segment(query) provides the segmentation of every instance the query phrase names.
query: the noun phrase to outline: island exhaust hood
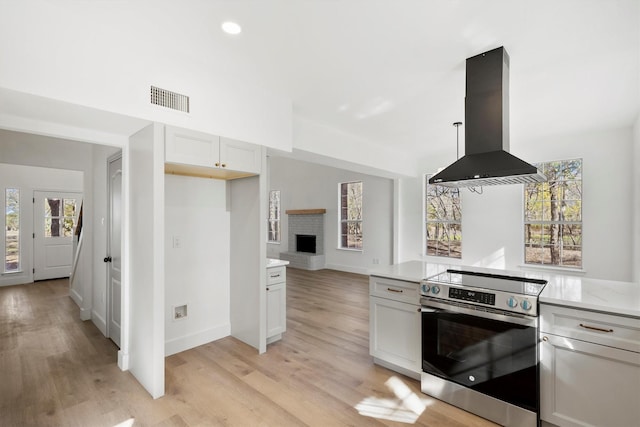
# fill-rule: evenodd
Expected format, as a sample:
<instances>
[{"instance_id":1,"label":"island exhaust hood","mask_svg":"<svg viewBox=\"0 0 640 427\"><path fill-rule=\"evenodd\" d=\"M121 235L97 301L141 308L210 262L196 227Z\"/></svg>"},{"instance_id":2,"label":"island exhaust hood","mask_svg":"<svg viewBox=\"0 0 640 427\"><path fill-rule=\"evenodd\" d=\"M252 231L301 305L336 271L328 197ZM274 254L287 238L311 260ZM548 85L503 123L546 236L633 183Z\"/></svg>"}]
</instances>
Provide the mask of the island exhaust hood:
<instances>
[{"instance_id":1,"label":"island exhaust hood","mask_svg":"<svg viewBox=\"0 0 640 427\"><path fill-rule=\"evenodd\" d=\"M503 46L466 59L465 135L465 155L429 179L429 184L433 184L451 187L466 187L509 184L545 182L546 178L536 167L516 157L509 153L509 57Z\"/></svg>"}]
</instances>

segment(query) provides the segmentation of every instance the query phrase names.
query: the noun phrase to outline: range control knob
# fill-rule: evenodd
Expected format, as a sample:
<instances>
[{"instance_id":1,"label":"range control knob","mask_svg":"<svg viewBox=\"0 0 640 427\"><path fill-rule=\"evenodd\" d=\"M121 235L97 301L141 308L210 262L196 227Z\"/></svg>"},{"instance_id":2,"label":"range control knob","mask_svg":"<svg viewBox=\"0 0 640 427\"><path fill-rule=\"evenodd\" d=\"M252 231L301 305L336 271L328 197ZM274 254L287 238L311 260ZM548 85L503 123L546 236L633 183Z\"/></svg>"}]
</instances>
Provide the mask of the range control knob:
<instances>
[{"instance_id":1,"label":"range control knob","mask_svg":"<svg viewBox=\"0 0 640 427\"><path fill-rule=\"evenodd\" d=\"M532 306L532 304L526 299L522 301L520 305L521 305L522 309L527 310L525 311L531 310Z\"/></svg>"},{"instance_id":2,"label":"range control knob","mask_svg":"<svg viewBox=\"0 0 640 427\"><path fill-rule=\"evenodd\" d=\"M519 306L517 299L513 297L509 297L507 300L507 305L511 308L515 308Z\"/></svg>"},{"instance_id":3,"label":"range control knob","mask_svg":"<svg viewBox=\"0 0 640 427\"><path fill-rule=\"evenodd\" d=\"M428 294L430 290L430 286L427 284L422 284L421 287L421 293L426 295L427 294Z\"/></svg>"},{"instance_id":4,"label":"range control knob","mask_svg":"<svg viewBox=\"0 0 640 427\"><path fill-rule=\"evenodd\" d=\"M433 286L432 285L431 290L433 294L438 294L440 292L440 288L437 286Z\"/></svg>"}]
</instances>

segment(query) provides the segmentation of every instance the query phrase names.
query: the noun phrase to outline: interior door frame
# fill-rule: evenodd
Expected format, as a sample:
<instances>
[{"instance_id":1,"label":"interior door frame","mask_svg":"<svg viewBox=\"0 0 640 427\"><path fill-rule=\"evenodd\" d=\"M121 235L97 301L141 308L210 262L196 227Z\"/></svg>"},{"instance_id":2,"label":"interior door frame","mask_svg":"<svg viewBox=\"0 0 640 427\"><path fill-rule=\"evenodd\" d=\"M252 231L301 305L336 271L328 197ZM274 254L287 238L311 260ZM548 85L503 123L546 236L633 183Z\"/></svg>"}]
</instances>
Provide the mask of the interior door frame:
<instances>
[{"instance_id":1,"label":"interior door frame","mask_svg":"<svg viewBox=\"0 0 640 427\"><path fill-rule=\"evenodd\" d=\"M111 256L112 251L111 244L112 233L111 226L111 213L112 209L111 204L111 187L110 164L119 159L123 162L123 154L121 149L119 152L107 158L106 173L106 179L107 187L106 196L107 200L106 221L106 247L105 256ZM106 325L105 330L107 338L111 338L111 308L113 301L111 301L111 268L110 263L105 262L106 275L105 304L105 321ZM124 266L121 262L121 282L122 290L124 290ZM121 235L121 244L120 253L123 254L123 244L124 243L122 226L120 231ZM120 319L121 331L119 339L120 343L120 347L122 350L122 330L123 318ZM124 192L124 164L122 164L122 183L121 187ZM121 225L124 218L124 212L121 212ZM121 195L124 204L124 198L122 193ZM122 301L120 301L121 308L122 313Z\"/></svg>"}]
</instances>

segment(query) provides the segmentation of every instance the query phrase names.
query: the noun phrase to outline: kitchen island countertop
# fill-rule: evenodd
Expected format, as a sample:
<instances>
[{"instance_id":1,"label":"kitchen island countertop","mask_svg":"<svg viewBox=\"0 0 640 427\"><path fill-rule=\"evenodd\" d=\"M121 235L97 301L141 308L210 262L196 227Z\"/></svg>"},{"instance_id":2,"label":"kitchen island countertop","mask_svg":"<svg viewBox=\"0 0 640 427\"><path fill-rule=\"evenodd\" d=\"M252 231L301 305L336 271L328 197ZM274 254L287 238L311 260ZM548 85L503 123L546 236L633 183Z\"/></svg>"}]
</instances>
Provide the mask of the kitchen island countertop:
<instances>
[{"instance_id":1,"label":"kitchen island countertop","mask_svg":"<svg viewBox=\"0 0 640 427\"><path fill-rule=\"evenodd\" d=\"M522 269L518 271L482 268L478 267L442 264L423 261L410 261L398 264L378 267L369 271L370 275L418 283L423 279L439 273L449 268L490 272L498 274L521 275L531 278L540 278L549 281L539 298L539 303L551 304L580 309L599 311L612 314L622 315L640 318L640 287L638 283L588 278L584 277Z\"/></svg>"}]
</instances>

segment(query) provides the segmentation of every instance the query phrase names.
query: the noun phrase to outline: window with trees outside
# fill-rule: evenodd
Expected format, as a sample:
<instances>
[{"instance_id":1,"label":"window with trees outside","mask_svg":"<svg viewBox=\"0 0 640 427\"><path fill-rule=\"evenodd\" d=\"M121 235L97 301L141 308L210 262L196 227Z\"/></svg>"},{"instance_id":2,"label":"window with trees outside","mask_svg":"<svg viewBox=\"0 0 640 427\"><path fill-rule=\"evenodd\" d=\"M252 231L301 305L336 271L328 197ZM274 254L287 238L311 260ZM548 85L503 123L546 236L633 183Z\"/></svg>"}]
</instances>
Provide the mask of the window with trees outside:
<instances>
[{"instance_id":1,"label":"window with trees outside","mask_svg":"<svg viewBox=\"0 0 640 427\"><path fill-rule=\"evenodd\" d=\"M532 264L578 268L582 268L582 159L544 162L537 165L547 177L547 182L531 184L526 184L524 188L525 264Z\"/></svg>"},{"instance_id":2,"label":"window with trees outside","mask_svg":"<svg viewBox=\"0 0 640 427\"><path fill-rule=\"evenodd\" d=\"M356 182L340 183L340 222L339 226L340 232L340 248L361 250L363 246L362 219L363 203L362 190L363 192L363 183L360 181Z\"/></svg>"},{"instance_id":3,"label":"window with trees outside","mask_svg":"<svg viewBox=\"0 0 640 427\"><path fill-rule=\"evenodd\" d=\"M269 194L269 207L268 230L268 241L270 242L279 243L281 240L281 230L280 223L281 225L280 190L272 190Z\"/></svg>"},{"instance_id":4,"label":"window with trees outside","mask_svg":"<svg viewBox=\"0 0 640 427\"><path fill-rule=\"evenodd\" d=\"M454 258L461 258L462 250L461 213L461 208L460 189L428 184L428 180L431 175L425 175L425 182L426 187L425 196L425 211L424 215L425 219L426 239L426 255L447 257Z\"/></svg>"},{"instance_id":5,"label":"window with trees outside","mask_svg":"<svg viewBox=\"0 0 640 427\"><path fill-rule=\"evenodd\" d=\"M4 272L13 272L20 271L20 194L19 189L13 188L7 188L5 191L5 255Z\"/></svg>"}]
</instances>

